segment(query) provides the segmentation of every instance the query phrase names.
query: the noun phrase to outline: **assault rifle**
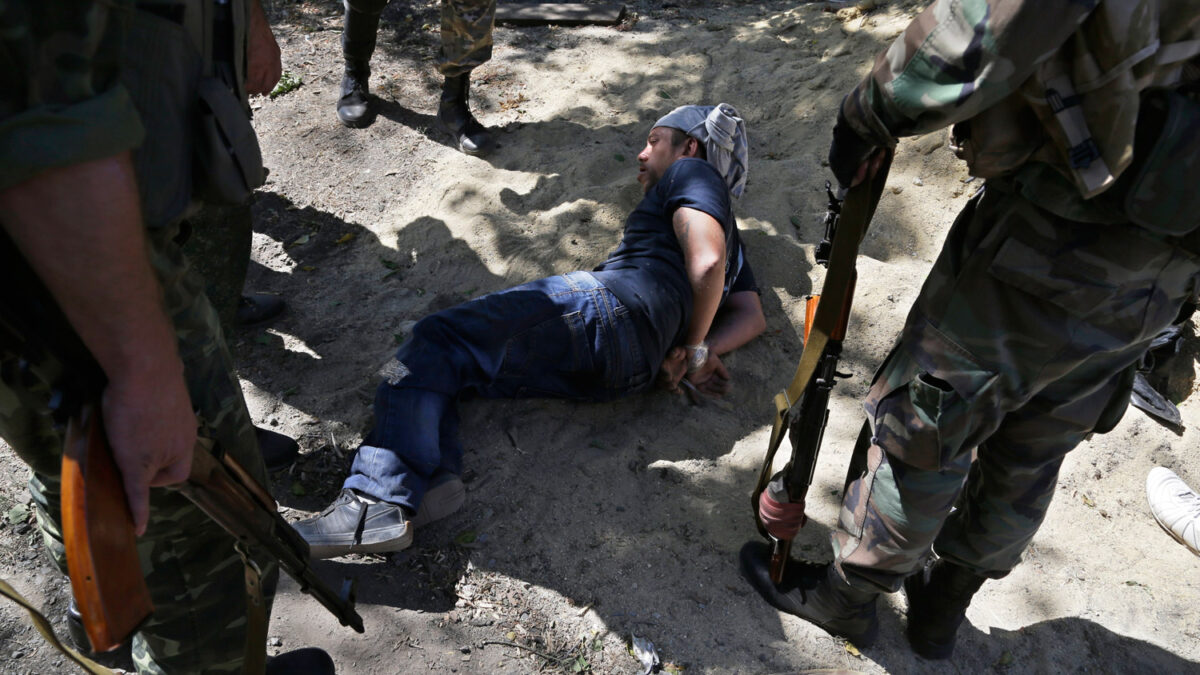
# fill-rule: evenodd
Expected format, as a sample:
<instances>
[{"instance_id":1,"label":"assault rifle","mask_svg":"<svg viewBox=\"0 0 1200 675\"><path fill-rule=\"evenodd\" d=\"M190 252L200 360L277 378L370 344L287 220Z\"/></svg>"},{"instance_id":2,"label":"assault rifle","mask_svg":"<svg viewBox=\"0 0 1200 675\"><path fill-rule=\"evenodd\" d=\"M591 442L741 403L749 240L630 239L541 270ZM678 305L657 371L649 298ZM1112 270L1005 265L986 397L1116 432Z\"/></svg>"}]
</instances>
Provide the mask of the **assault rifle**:
<instances>
[{"instance_id":1,"label":"assault rifle","mask_svg":"<svg viewBox=\"0 0 1200 675\"><path fill-rule=\"evenodd\" d=\"M855 260L858 247L880 197L890 164L891 153L887 151L875 176L848 191L842 189L835 193L830 184L826 183L828 206L824 222L826 234L814 252L817 262L829 268L823 292L807 298L805 311L804 350L791 385L775 398L776 418L768 448L752 498L752 505L759 530L771 543L770 577L777 584L782 582L792 540L774 536L764 525L763 514L781 515L781 519L797 519L801 528L807 521L804 506L828 418L828 403L837 379L851 376L837 370L850 313L856 282ZM785 428L792 445L791 457L782 471L772 474L773 462Z\"/></svg>"},{"instance_id":2,"label":"assault rifle","mask_svg":"<svg viewBox=\"0 0 1200 675\"><path fill-rule=\"evenodd\" d=\"M8 236L0 229L0 345L22 358L2 364L17 371L5 375L45 382L50 387L52 418L67 430L62 472L63 530L71 582L89 640L96 651L108 651L122 644L153 611L138 559L133 524L119 472L103 428L99 399L106 383L105 375ZM250 473L211 440L201 438L195 446L190 475L177 489L236 539L243 556L249 547L264 551L345 625L364 633L363 621L354 608L353 582L347 579L336 593L311 570L309 546L279 514L274 499ZM36 371L49 355L64 366L60 374Z\"/></svg>"}]
</instances>

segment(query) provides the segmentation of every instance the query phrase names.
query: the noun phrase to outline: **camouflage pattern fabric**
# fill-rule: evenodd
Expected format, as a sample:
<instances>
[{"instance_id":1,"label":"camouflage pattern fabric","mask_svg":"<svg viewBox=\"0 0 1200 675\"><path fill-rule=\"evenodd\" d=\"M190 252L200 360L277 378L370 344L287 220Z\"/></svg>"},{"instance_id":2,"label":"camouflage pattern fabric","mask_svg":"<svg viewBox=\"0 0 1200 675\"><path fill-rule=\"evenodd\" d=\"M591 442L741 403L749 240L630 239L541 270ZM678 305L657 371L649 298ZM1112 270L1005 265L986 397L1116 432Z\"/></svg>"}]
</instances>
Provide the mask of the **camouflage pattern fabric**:
<instances>
[{"instance_id":1,"label":"camouflage pattern fabric","mask_svg":"<svg viewBox=\"0 0 1200 675\"><path fill-rule=\"evenodd\" d=\"M446 77L453 77L467 73L492 58L492 32L495 16L496 0L441 0L441 45L437 61L439 72ZM365 66L374 51L380 14L389 0L344 0L346 9L343 37L343 50L347 63Z\"/></svg>"},{"instance_id":2,"label":"camouflage pattern fabric","mask_svg":"<svg viewBox=\"0 0 1200 675\"><path fill-rule=\"evenodd\" d=\"M1130 224L1097 225L1066 220L1027 201L1010 181L994 180L961 213L909 316L900 338L876 375L865 405L873 429L866 472L849 485L832 540L839 569L852 586L894 592L933 546L937 554L985 576L1000 578L1013 568L1046 514L1063 456L1100 426L1107 404L1120 390L1124 372L1142 356L1153 337L1169 326L1200 280L1200 259L1174 241Z\"/></svg>"},{"instance_id":3,"label":"camouflage pattern fabric","mask_svg":"<svg viewBox=\"0 0 1200 675\"><path fill-rule=\"evenodd\" d=\"M491 58L492 50L492 32L495 16L496 0L441 0L441 47L438 59L438 70L444 77L454 77L468 73Z\"/></svg>"},{"instance_id":4,"label":"camouflage pattern fabric","mask_svg":"<svg viewBox=\"0 0 1200 675\"><path fill-rule=\"evenodd\" d=\"M133 654L139 673L195 672L240 673L246 617L243 563L234 549L234 540L181 495L165 488L151 491L151 519L146 535L138 540L139 554L156 612L133 640ZM213 310L203 292L201 279L189 270L177 247L170 241L171 227L153 233L152 263L164 287L166 307L176 327L181 355L185 363L189 394L201 417L201 434L215 440L266 485L266 477L250 418ZM31 484L46 547L65 572L61 540L58 472L61 461L62 434L51 426L46 410L49 392L43 381L12 377L14 354L0 356L4 378L0 385L0 433L35 471ZM278 572L275 563L257 555L264 574L264 594L269 608ZM45 364L48 373L57 369L57 364Z\"/></svg>"},{"instance_id":5,"label":"camouflage pattern fabric","mask_svg":"<svg viewBox=\"0 0 1200 675\"><path fill-rule=\"evenodd\" d=\"M242 295L249 264L252 241L253 227L250 204L236 206L206 206L197 213L188 217L186 226L191 232L183 246L183 251L193 268L205 280L205 292L217 312L223 332L228 335L234 327L239 301Z\"/></svg>"},{"instance_id":6,"label":"camouflage pattern fabric","mask_svg":"<svg viewBox=\"0 0 1200 675\"><path fill-rule=\"evenodd\" d=\"M970 120L956 135L962 139L961 153L977 176L992 177L1012 172L1034 160L1051 165L1072 182L1080 196L1093 196L1112 186L1130 162L1141 95L1149 87L1174 87L1195 75L1200 45L1200 3L1190 1L1142 0L1135 2L1108 2L1097 0L940 0L921 13L877 61L871 73L843 100L842 111L855 132L878 147L892 147L898 137L925 133Z\"/></svg>"},{"instance_id":7,"label":"camouflage pattern fabric","mask_svg":"<svg viewBox=\"0 0 1200 675\"><path fill-rule=\"evenodd\" d=\"M118 81L116 66L122 55L123 30L133 5L124 1L43 3L0 0L0 62L15 66L0 69L0 187L9 187L47 168L118 154L139 143L144 130L130 94ZM133 656L140 673L187 672L240 673L246 632L244 566L231 538L179 494L159 488L151 492L151 520L146 535L138 540L139 554L155 608L153 616L134 639ZM214 310L204 295L203 283L190 269L174 240L177 225L148 230L150 260L164 291L164 305L176 329L191 399L200 414L200 434L215 440L265 483L266 475L251 423ZM31 483L45 540L52 555L63 566L58 482L63 438L48 416L49 386L64 367L48 357L26 369L17 368L18 355L0 351L0 434L35 472ZM275 564L252 552L263 571L263 594L270 603L278 573ZM37 152L29 151L26 141L39 143Z\"/></svg>"},{"instance_id":8,"label":"camouflage pattern fabric","mask_svg":"<svg viewBox=\"0 0 1200 675\"><path fill-rule=\"evenodd\" d=\"M122 0L107 2L80 0L46 3L29 0L0 0L0 190L15 185L47 169L110 156L135 147L143 138L143 128L128 92L117 78L123 32L133 4Z\"/></svg>"}]
</instances>

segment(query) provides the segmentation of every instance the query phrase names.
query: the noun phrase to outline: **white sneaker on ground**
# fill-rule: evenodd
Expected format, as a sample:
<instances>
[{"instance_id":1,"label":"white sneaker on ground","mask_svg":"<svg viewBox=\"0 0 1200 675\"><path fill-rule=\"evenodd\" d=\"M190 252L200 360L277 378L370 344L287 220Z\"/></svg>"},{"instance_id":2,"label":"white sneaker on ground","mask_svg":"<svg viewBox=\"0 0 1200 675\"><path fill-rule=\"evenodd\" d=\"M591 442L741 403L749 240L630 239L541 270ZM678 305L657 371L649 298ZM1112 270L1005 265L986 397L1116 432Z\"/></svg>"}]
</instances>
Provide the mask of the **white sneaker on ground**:
<instances>
[{"instance_id":1,"label":"white sneaker on ground","mask_svg":"<svg viewBox=\"0 0 1200 675\"><path fill-rule=\"evenodd\" d=\"M1156 467L1149 472L1147 479L1147 498L1154 517L1164 530L1194 553L1200 556L1200 497L1172 471L1163 467Z\"/></svg>"}]
</instances>

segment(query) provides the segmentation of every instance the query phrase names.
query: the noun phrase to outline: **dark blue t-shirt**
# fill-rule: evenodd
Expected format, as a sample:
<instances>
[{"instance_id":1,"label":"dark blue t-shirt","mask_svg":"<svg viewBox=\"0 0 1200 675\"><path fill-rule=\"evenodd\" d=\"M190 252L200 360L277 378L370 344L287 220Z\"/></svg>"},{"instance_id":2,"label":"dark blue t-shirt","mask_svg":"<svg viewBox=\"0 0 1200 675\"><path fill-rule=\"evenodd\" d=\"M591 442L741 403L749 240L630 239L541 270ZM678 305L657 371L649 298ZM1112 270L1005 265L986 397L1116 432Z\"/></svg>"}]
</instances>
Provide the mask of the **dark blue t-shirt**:
<instances>
[{"instance_id":1,"label":"dark blue t-shirt","mask_svg":"<svg viewBox=\"0 0 1200 675\"><path fill-rule=\"evenodd\" d=\"M728 188L716 169L705 160L684 157L672 164L627 219L622 240L617 248L593 273L632 311L637 321L643 349L655 369L670 348L679 343L689 322L693 304L692 290L686 274L683 252L673 229L673 215L677 209L685 207L704 212L718 221L726 233L726 263L723 301L730 291L757 290L738 235Z\"/></svg>"}]
</instances>

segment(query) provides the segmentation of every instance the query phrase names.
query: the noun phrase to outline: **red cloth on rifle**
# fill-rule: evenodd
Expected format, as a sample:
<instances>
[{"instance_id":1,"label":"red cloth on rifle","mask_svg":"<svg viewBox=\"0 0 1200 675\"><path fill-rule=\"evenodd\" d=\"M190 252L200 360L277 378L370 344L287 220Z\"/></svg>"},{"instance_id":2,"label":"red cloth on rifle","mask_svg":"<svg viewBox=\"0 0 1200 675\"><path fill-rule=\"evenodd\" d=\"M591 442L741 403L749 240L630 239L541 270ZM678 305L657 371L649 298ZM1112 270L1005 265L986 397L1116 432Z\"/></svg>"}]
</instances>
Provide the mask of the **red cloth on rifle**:
<instances>
[{"instance_id":1,"label":"red cloth on rifle","mask_svg":"<svg viewBox=\"0 0 1200 675\"><path fill-rule=\"evenodd\" d=\"M768 532L777 539L786 540L793 540L806 522L804 501L796 502L778 502L769 496L767 490L763 490L760 494L759 503L759 516Z\"/></svg>"}]
</instances>

